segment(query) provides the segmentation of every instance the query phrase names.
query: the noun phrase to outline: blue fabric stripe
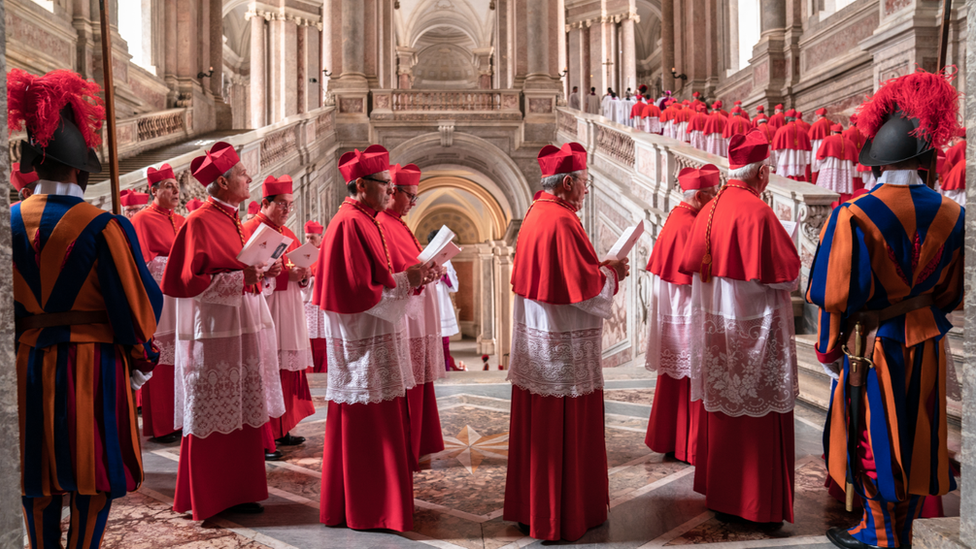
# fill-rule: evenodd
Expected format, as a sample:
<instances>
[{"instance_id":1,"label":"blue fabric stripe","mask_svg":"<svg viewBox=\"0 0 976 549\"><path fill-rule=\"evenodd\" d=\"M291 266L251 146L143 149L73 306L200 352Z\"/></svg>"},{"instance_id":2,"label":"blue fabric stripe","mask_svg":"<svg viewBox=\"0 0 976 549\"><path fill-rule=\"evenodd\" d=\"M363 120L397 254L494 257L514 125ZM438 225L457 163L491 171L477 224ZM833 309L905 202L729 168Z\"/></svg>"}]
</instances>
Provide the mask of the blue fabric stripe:
<instances>
[{"instance_id":1,"label":"blue fabric stripe","mask_svg":"<svg viewBox=\"0 0 976 549\"><path fill-rule=\"evenodd\" d=\"M911 377L908 381L908 388L905 387L905 374L898 375L896 383L894 375L892 380L894 400L900 410L898 427L901 444L902 463L906 471L910 473L914 448L914 444L919 418L921 391L921 375L925 366L922 361L925 342L914 348ZM909 417L907 411L911 411L914 417ZM899 352L904 348L899 345ZM911 352L910 348L905 352ZM886 355L889 354L886 348Z\"/></svg>"},{"instance_id":2,"label":"blue fabric stripe","mask_svg":"<svg viewBox=\"0 0 976 549\"><path fill-rule=\"evenodd\" d=\"M101 386L103 409L103 420L105 444L105 454L107 462L107 472L111 489L110 493L112 497L123 497L126 493L126 485L124 467L121 450L118 425L119 418L116 417L116 396L117 392L116 381L116 356L114 344L98 344L101 370Z\"/></svg>"},{"instance_id":3,"label":"blue fabric stripe","mask_svg":"<svg viewBox=\"0 0 976 549\"><path fill-rule=\"evenodd\" d=\"M41 288L39 268L36 262L36 254L29 238L28 238L21 211L22 203L11 207L12 253L15 267L21 274L39 304L41 301Z\"/></svg>"},{"instance_id":4,"label":"blue fabric stripe","mask_svg":"<svg viewBox=\"0 0 976 549\"><path fill-rule=\"evenodd\" d=\"M902 223L886 203L872 193L859 198L856 205L861 208L882 236L889 247L894 251L899 267L909 280L913 280L913 271L911 263L913 252L913 235L908 235Z\"/></svg>"},{"instance_id":5,"label":"blue fabric stripe","mask_svg":"<svg viewBox=\"0 0 976 549\"><path fill-rule=\"evenodd\" d=\"M103 236L99 235L97 267L100 286L107 308L114 333L116 342L125 345L137 345L142 343L136 335L132 320L132 312L120 277L110 250ZM138 267L144 289L152 304L157 322L161 313L163 300L161 291L146 267L134 230L127 219L117 218L118 222L132 245L133 260Z\"/></svg>"},{"instance_id":6,"label":"blue fabric stripe","mask_svg":"<svg viewBox=\"0 0 976 549\"><path fill-rule=\"evenodd\" d=\"M59 274L48 299L43 305L45 311L51 313L71 310L78 295L84 285L97 257L97 247L96 240L112 216L107 212L93 219L75 238L74 243ZM106 288L100 288L104 292Z\"/></svg>"},{"instance_id":7,"label":"blue fabric stripe","mask_svg":"<svg viewBox=\"0 0 976 549\"><path fill-rule=\"evenodd\" d=\"M57 473L58 483L63 491L73 491L77 490L73 469L73 457L71 451L68 410L67 412L68 391L75 388L68 388L68 372L69 344L63 343L50 351L57 353L55 378L54 425L54 455L49 457L57 460Z\"/></svg>"},{"instance_id":8,"label":"blue fabric stripe","mask_svg":"<svg viewBox=\"0 0 976 549\"><path fill-rule=\"evenodd\" d=\"M888 420L877 376L877 370L873 368L868 370L865 383L867 400L871 413L871 420L868 426L870 430L872 446L878 479L877 483L880 497L885 500L892 501L897 501L892 466L892 455L888 430Z\"/></svg>"},{"instance_id":9,"label":"blue fabric stripe","mask_svg":"<svg viewBox=\"0 0 976 549\"><path fill-rule=\"evenodd\" d=\"M926 238L927 232L939 211L940 210L943 198L941 194L931 189L924 185L918 185L910 188L916 216L916 227L921 241L924 242Z\"/></svg>"},{"instance_id":10,"label":"blue fabric stripe","mask_svg":"<svg viewBox=\"0 0 976 549\"><path fill-rule=\"evenodd\" d=\"M84 496L77 493L72 493L72 512L77 514L78 520L76 522L78 526L78 531L76 532L69 526L68 540L83 540L87 533L88 518L91 499L91 496ZM74 547L70 547L70 542L68 549L80 549L81 544L79 543Z\"/></svg>"},{"instance_id":11,"label":"blue fabric stripe","mask_svg":"<svg viewBox=\"0 0 976 549\"><path fill-rule=\"evenodd\" d=\"M41 458L43 453L44 435L43 393L43 353L30 346L29 351L26 378L26 390L25 431L24 435L25 441L23 468L24 495L34 497L40 497L44 496L41 478L48 473L41 469Z\"/></svg>"},{"instance_id":12,"label":"blue fabric stripe","mask_svg":"<svg viewBox=\"0 0 976 549\"><path fill-rule=\"evenodd\" d=\"M947 441L941 440L937 427L940 425L942 410L939 404L941 396L940 392L945 380L939 379L939 370L936 370L935 383L930 398L933 403L930 424L930 461L932 465L929 469L929 494L935 494L940 492L939 471L939 449L947 444ZM917 346L917 353L921 355L926 345L935 344L941 342L941 338L933 342L927 341ZM939 365L941 345L936 345L934 354L936 358L935 365ZM926 406L928 402L919 404Z\"/></svg>"},{"instance_id":13,"label":"blue fabric stripe","mask_svg":"<svg viewBox=\"0 0 976 549\"><path fill-rule=\"evenodd\" d=\"M97 549L100 547L101 541L104 535L108 517L109 515L112 504L112 497L107 497L102 508L99 512L94 527L90 549Z\"/></svg>"}]
</instances>

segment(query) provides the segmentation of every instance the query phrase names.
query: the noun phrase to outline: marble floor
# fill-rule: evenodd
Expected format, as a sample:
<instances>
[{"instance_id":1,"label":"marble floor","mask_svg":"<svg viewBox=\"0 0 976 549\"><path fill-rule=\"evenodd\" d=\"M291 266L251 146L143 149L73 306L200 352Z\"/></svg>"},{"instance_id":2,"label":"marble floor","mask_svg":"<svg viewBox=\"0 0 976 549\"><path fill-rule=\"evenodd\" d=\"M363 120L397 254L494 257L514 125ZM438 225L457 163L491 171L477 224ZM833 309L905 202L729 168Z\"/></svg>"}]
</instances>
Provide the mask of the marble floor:
<instances>
[{"instance_id":1,"label":"marble floor","mask_svg":"<svg viewBox=\"0 0 976 549\"><path fill-rule=\"evenodd\" d=\"M171 510L180 445L162 446L146 441L143 449L147 480L140 490L114 503L103 547L133 549L165 547L188 549L398 548L431 546L440 548L507 549L554 544L526 537L512 524L501 519L508 444L510 385L504 381L505 372L455 372L436 386L446 448L443 452L423 458L422 471L415 473L415 530L404 534L323 527L318 521L320 474L325 419L324 374L309 376L317 411L292 432L308 439L303 446L283 449L285 460L267 465L270 498L264 502L266 511L259 515L222 514L201 523ZM609 522L590 531L574 545L628 548L646 548L696 544L712 549L764 548L803 546L816 549L832 547L822 535L828 527L852 525L858 518L849 514L823 490L825 472L820 459L822 414L814 409L796 409L796 523L774 528L721 523L705 507L703 498L692 490L694 468L650 451L643 443L656 381L643 368L608 369L605 395L610 487ZM958 515L958 491L945 498L946 513Z\"/></svg>"}]
</instances>

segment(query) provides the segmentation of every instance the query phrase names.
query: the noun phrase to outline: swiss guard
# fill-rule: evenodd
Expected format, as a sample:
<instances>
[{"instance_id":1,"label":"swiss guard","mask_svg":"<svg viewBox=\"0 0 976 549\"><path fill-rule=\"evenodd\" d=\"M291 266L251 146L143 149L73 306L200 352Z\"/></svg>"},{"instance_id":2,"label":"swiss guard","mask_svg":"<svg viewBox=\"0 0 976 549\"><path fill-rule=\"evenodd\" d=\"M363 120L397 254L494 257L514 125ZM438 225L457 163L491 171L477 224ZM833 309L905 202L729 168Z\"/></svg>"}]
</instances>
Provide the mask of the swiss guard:
<instances>
[{"instance_id":1,"label":"swiss guard","mask_svg":"<svg viewBox=\"0 0 976 549\"><path fill-rule=\"evenodd\" d=\"M21 142L21 172L36 171L38 179L34 194L11 208L14 308L17 343L16 362L19 399L22 503L30 548L60 547L62 506L65 494L70 500L68 547L99 548L113 500L137 489L144 478L134 393L150 376L159 356L153 337L164 299L145 264L135 232L129 220L89 204L83 198L90 174L102 172L94 148L101 144L100 131L104 116L98 85L64 69L38 77L15 68L8 75L8 114L11 131L26 128L28 140Z\"/></svg>"},{"instance_id":2,"label":"swiss guard","mask_svg":"<svg viewBox=\"0 0 976 549\"><path fill-rule=\"evenodd\" d=\"M963 299L963 250L964 208L924 185L918 169L929 166L933 155L957 132L959 95L945 75L919 72L887 81L858 111L857 127L867 137L858 161L871 168L879 183L869 192L837 207L823 230L810 275L807 300L820 308L817 357L835 380L825 429L824 448L830 479L847 489L848 510L855 495L863 502L862 521L851 529L833 528L826 535L838 547L856 549L871 547L910 547L912 540L912 523L919 515L925 495L941 496L957 487L949 466L946 438L946 349L943 338L952 326L946 317Z\"/></svg>"}]
</instances>

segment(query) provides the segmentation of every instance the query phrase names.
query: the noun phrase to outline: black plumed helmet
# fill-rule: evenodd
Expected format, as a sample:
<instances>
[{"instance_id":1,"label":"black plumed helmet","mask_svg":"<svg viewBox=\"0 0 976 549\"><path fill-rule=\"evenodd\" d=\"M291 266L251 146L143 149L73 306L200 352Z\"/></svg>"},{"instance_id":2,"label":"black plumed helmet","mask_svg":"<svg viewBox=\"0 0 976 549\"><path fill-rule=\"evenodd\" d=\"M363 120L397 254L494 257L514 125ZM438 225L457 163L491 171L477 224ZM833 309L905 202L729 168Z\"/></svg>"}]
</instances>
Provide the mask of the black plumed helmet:
<instances>
[{"instance_id":1,"label":"black plumed helmet","mask_svg":"<svg viewBox=\"0 0 976 549\"><path fill-rule=\"evenodd\" d=\"M71 105L66 105L60 112L61 122L53 134L46 147L42 148L35 144L30 127L27 128L28 139L21 142L21 172L28 173L32 171L36 165L42 165L48 159L56 161L67 166L91 173L101 173L102 167L94 149L88 147L84 138L74 121L73 111Z\"/></svg>"},{"instance_id":2,"label":"black plumed helmet","mask_svg":"<svg viewBox=\"0 0 976 549\"><path fill-rule=\"evenodd\" d=\"M874 138L866 141L859 155L859 163L865 166L879 166L890 165L921 157L932 150L930 143L926 140L910 135L919 128L919 120L906 118L899 112L895 112L878 130Z\"/></svg>"}]
</instances>

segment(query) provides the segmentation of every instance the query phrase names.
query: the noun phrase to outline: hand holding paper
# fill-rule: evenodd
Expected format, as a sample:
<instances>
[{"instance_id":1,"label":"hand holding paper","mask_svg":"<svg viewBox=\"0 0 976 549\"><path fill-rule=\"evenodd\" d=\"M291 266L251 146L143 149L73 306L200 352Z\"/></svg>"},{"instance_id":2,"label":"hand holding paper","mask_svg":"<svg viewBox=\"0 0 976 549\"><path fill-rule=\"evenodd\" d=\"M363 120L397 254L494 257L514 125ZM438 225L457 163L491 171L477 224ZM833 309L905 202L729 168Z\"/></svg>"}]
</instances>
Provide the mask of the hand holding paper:
<instances>
[{"instance_id":1,"label":"hand holding paper","mask_svg":"<svg viewBox=\"0 0 976 549\"><path fill-rule=\"evenodd\" d=\"M295 265L301 268L307 269L310 267L318 260L319 250L313 243L309 242L293 251L288 253L288 259Z\"/></svg>"},{"instance_id":2,"label":"hand holding paper","mask_svg":"<svg viewBox=\"0 0 976 549\"><path fill-rule=\"evenodd\" d=\"M292 243L292 239L278 232L267 225L261 224L254 232L237 257L239 261L249 266L263 265L279 258Z\"/></svg>"},{"instance_id":3,"label":"hand holding paper","mask_svg":"<svg viewBox=\"0 0 976 549\"><path fill-rule=\"evenodd\" d=\"M644 221L642 220L636 225L627 229L623 232L618 240L614 245L607 253L604 260L619 260L627 258L631 250L644 231Z\"/></svg>"},{"instance_id":4,"label":"hand holding paper","mask_svg":"<svg viewBox=\"0 0 976 549\"><path fill-rule=\"evenodd\" d=\"M419 263L424 264L431 263L439 267L462 251L461 249L452 242L455 237L455 233L445 226L442 226L435 237L431 240L417 259Z\"/></svg>"}]
</instances>

